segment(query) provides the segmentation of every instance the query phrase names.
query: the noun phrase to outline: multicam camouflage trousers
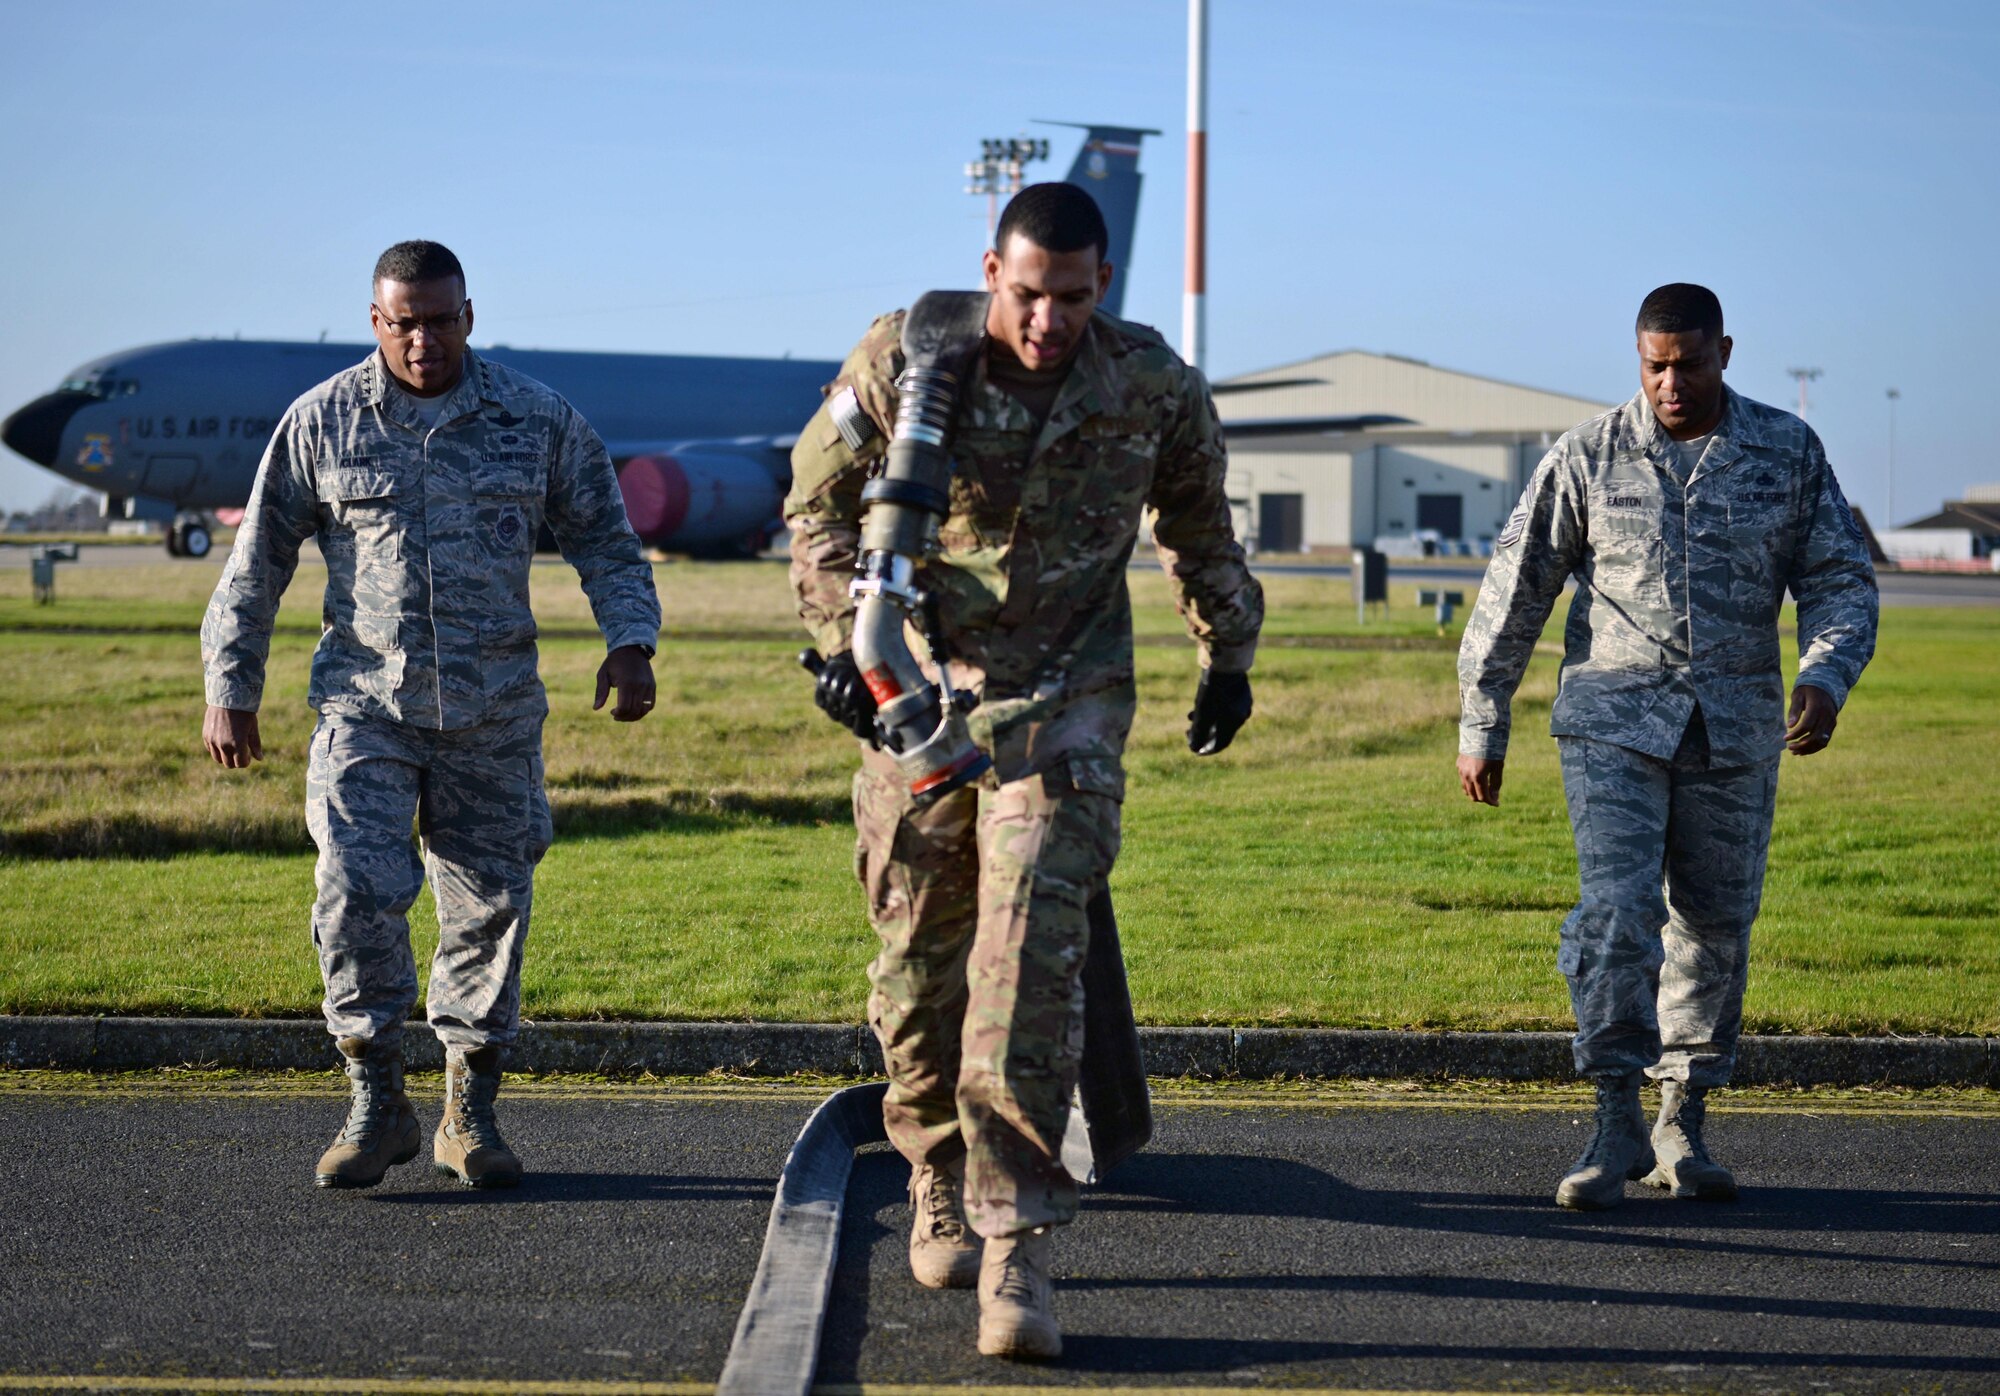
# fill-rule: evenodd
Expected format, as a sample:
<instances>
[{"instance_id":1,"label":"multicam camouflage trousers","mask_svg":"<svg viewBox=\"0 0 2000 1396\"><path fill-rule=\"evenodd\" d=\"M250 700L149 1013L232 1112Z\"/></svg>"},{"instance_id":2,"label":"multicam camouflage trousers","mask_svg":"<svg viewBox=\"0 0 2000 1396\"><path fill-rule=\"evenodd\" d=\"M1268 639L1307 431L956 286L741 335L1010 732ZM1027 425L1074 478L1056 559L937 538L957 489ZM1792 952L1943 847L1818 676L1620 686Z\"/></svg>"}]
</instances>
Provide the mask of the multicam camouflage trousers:
<instances>
[{"instance_id":1,"label":"multicam camouflage trousers","mask_svg":"<svg viewBox=\"0 0 2000 1396\"><path fill-rule=\"evenodd\" d=\"M1558 738L1565 791L1578 857L1582 896L1562 927L1558 967L1568 977L1578 1029L1572 1050L1578 1072L1589 1075L1646 1070L1651 1077L1707 1086L1725 1084L1733 1068L1741 1021L1751 927L1759 909L1777 784L1777 758L1731 768L1709 768L1705 733L1698 711L1673 760L1664 760L1601 741L1575 737Z\"/></svg>"},{"instance_id":2,"label":"multicam camouflage trousers","mask_svg":"<svg viewBox=\"0 0 2000 1396\"><path fill-rule=\"evenodd\" d=\"M1083 1048L1081 971L1089 940L1086 904L1103 885L1119 849L1120 807L1109 795L1076 789L1060 770L987 788L967 787L916 809L890 756L870 750L855 781L856 868L882 948L872 965L869 1014L891 1081L883 1112L889 1138L909 1161L947 1167L965 1158L968 1220L981 1236L997 1237L1074 1219L1078 1189L1058 1159Z\"/></svg>"},{"instance_id":3,"label":"multicam camouflage trousers","mask_svg":"<svg viewBox=\"0 0 2000 1396\"><path fill-rule=\"evenodd\" d=\"M428 1018L444 1044L470 1048L510 1042L518 1029L520 963L529 924L533 871L552 838L543 784L539 715L454 731L434 731L346 713L327 712L313 735L307 777L307 823L319 850L312 929L325 987L323 1009L330 1033L386 1044L398 1042L418 992L407 914L430 871L441 932L428 988ZM412 836L413 817L421 837L422 857Z\"/></svg>"}]
</instances>

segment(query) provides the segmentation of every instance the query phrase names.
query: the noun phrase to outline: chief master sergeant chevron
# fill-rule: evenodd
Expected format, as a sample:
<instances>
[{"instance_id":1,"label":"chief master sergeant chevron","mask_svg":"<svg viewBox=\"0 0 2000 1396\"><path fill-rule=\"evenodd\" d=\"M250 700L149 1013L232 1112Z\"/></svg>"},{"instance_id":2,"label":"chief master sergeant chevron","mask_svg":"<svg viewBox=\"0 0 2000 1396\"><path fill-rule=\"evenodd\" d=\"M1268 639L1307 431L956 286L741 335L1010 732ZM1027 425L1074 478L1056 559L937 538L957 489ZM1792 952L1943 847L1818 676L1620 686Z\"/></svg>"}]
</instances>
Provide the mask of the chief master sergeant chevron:
<instances>
[{"instance_id":1,"label":"chief master sergeant chevron","mask_svg":"<svg viewBox=\"0 0 2000 1396\"><path fill-rule=\"evenodd\" d=\"M447 1050L447 1098L433 1147L435 1164L473 1187L512 1186L522 1171L493 1120L503 1049L515 1037L534 868L552 838L542 774L541 729L548 705L539 676L528 576L544 520L581 578L610 651L598 673L596 707L616 688L615 719L642 719L655 700L651 663L661 617L650 572L627 521L613 468L595 431L554 391L467 351L473 315L459 261L442 245L414 240L388 248L375 267L371 319L380 351L304 394L283 416L260 466L238 538L203 621L207 749L227 768L261 757L257 717L273 620L305 539L316 536L327 570L322 636L313 660L309 702L321 713L307 764L307 822L320 851L312 926L325 986L324 1013L352 1083L347 1124L316 1166L319 1187L368 1187L420 1149L419 1123L403 1090L401 1036L418 990L406 916L429 868L442 930L429 984L428 1018ZM422 834L422 860L410 837L413 815Z\"/></svg>"},{"instance_id":2,"label":"chief master sergeant chevron","mask_svg":"<svg viewBox=\"0 0 2000 1396\"><path fill-rule=\"evenodd\" d=\"M1617 1205L1628 1178L1712 1201L1735 1197L1734 1175L1709 1155L1703 1135L1705 1092L1729 1080L1740 1030L1750 931L1761 897L1781 751L1812 756L1830 743L1840 708L1873 653L1879 598L1863 538L1816 435L1797 417L1737 395L1721 379L1732 350L1717 297L1703 287L1675 282L1644 300L1636 324L1642 391L1625 405L1566 433L1540 464L1500 536L1460 650L1460 782L1468 798L1497 806L1513 695L1555 600L1572 574L1577 580L1553 722L1579 863L1581 899L1562 926L1559 956L1577 1020L1574 1063L1597 1087L1596 1135L1556 1192L1559 1205L1591 1211ZM1778 622L1787 588L1796 600L1800 666L1786 715ZM1639 1096L1642 1071L1662 1082L1661 1112L1648 1138Z\"/></svg>"},{"instance_id":3,"label":"chief master sergeant chevron","mask_svg":"<svg viewBox=\"0 0 2000 1396\"><path fill-rule=\"evenodd\" d=\"M989 301L984 340L952 420L950 498L925 580L940 600L954 686L981 694L971 730L994 764L982 782L918 807L889 752L865 748L855 787L858 869L882 950L872 965L869 1013L892 1079L883 1114L891 1140L912 1164L912 1270L926 1286L978 1286L981 1352L1047 1358L1061 1349L1049 1303L1048 1232L1073 1218L1079 1195L1058 1156L1081 1058L1080 970L1090 934L1085 905L1104 883L1118 850L1123 748L1136 706L1127 569L1145 506L1158 510L1153 536L1203 665L1188 742L1200 755L1222 750L1250 713L1249 670L1262 617L1262 595L1232 534L1221 432L1204 382L1151 331L1095 310L1111 278L1104 219L1092 198L1072 184L1031 185L1008 204L983 264ZM794 483L786 504L800 612L827 658L816 696L827 712L866 738L876 710L851 653L863 483L882 458L897 410L904 316L880 318L853 352L793 452Z\"/></svg>"}]
</instances>

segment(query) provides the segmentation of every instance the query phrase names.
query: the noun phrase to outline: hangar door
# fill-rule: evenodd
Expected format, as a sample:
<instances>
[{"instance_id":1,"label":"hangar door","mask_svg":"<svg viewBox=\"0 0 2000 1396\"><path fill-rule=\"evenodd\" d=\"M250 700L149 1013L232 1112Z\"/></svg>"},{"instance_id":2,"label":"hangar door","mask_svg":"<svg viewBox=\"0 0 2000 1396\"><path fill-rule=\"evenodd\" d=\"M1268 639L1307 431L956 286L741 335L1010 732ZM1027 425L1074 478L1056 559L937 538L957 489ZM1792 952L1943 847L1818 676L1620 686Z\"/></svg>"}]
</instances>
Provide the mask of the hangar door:
<instances>
[{"instance_id":1,"label":"hangar door","mask_svg":"<svg viewBox=\"0 0 2000 1396\"><path fill-rule=\"evenodd\" d=\"M1456 494L1418 494L1417 499L1417 529L1422 530L1434 530L1444 539L1458 539L1463 537L1463 496Z\"/></svg>"},{"instance_id":2,"label":"hangar door","mask_svg":"<svg viewBox=\"0 0 2000 1396\"><path fill-rule=\"evenodd\" d=\"M1261 552L1298 552L1303 550L1303 495L1298 493L1280 494L1265 493L1258 496L1258 529L1257 542Z\"/></svg>"}]
</instances>

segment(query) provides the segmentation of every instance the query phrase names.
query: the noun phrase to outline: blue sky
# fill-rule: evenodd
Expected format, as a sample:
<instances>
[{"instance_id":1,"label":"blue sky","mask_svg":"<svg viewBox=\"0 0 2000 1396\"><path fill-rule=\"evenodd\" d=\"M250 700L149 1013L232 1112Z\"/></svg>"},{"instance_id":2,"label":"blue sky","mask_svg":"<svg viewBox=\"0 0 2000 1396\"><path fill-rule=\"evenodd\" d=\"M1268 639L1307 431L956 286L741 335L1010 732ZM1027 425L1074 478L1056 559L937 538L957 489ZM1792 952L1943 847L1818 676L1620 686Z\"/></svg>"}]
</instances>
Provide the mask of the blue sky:
<instances>
[{"instance_id":1,"label":"blue sky","mask_svg":"<svg viewBox=\"0 0 2000 1396\"><path fill-rule=\"evenodd\" d=\"M1154 125L1126 313L1179 335L1186 23L1179 0L1014 0L1010 3L729 4L26 3L0 3L0 409L52 388L74 364L121 347L198 335L363 339L369 267L382 245L412 235L447 241L469 266L482 343L837 357L878 313L931 286L971 284L985 231L983 203L960 192L980 137L1024 133L1035 116ZM1851 496L1879 520L1887 509L1888 386L1898 387L1896 515L1911 518L1972 482L2000 480L1979 346L1999 317L2000 5L1790 0L1658 5L1477 0L1212 0L1209 369L1216 377L1355 346L1612 402L1637 386L1629 326L1642 293L1664 280L1701 280L1722 295L1737 347L1730 381L1754 398L1793 403L1792 365L1821 367L1811 412ZM0 507L38 503L59 481L0 453ZM1058 174L1074 149L1073 133L1050 131Z\"/></svg>"}]
</instances>

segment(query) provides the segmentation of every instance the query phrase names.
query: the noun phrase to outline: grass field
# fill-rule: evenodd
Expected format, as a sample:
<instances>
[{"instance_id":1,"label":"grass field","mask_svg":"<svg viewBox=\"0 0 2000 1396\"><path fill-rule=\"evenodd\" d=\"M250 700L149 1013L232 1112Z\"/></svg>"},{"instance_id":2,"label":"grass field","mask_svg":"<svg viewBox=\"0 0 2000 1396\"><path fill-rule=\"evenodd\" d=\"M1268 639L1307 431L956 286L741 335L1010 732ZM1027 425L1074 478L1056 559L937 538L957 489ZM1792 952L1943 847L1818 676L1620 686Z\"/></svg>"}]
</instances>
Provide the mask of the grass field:
<instances>
[{"instance_id":1,"label":"grass field","mask_svg":"<svg viewBox=\"0 0 2000 1396\"><path fill-rule=\"evenodd\" d=\"M1403 590L1395 622L1356 628L1345 581L1269 575L1270 618L1256 676L1257 717L1224 757L1196 762L1180 741L1195 665L1158 576L1136 572L1141 710L1131 746L1125 849L1113 881L1138 1010L1145 1021L1492 1028L1567 1026L1567 997L1554 968L1555 929L1574 895L1574 869L1547 720L1556 656L1546 646L1524 686L1503 809L1472 808L1454 788L1455 636L1440 638ZM215 567L165 562L64 570L57 606L31 605L25 566L0 576L0 1011L310 1015L319 999L307 928L313 861L301 814L307 660L318 631L318 573L304 567L280 620L263 720L268 761L249 772L220 772L200 753L197 624ZM872 942L852 879L847 797L853 745L813 710L781 565L659 565L667 621L656 716L629 728L587 711L599 647L569 572L538 567L550 787L561 837L542 868L524 987L530 1016L857 1020ZM1766 901L1755 944L1748 1014L1753 1031L2000 1033L2000 832L1985 762L2000 728L2000 610L1885 610L1881 648L1827 755L1785 763ZM414 915L420 962L435 938L427 896Z\"/></svg>"}]
</instances>

